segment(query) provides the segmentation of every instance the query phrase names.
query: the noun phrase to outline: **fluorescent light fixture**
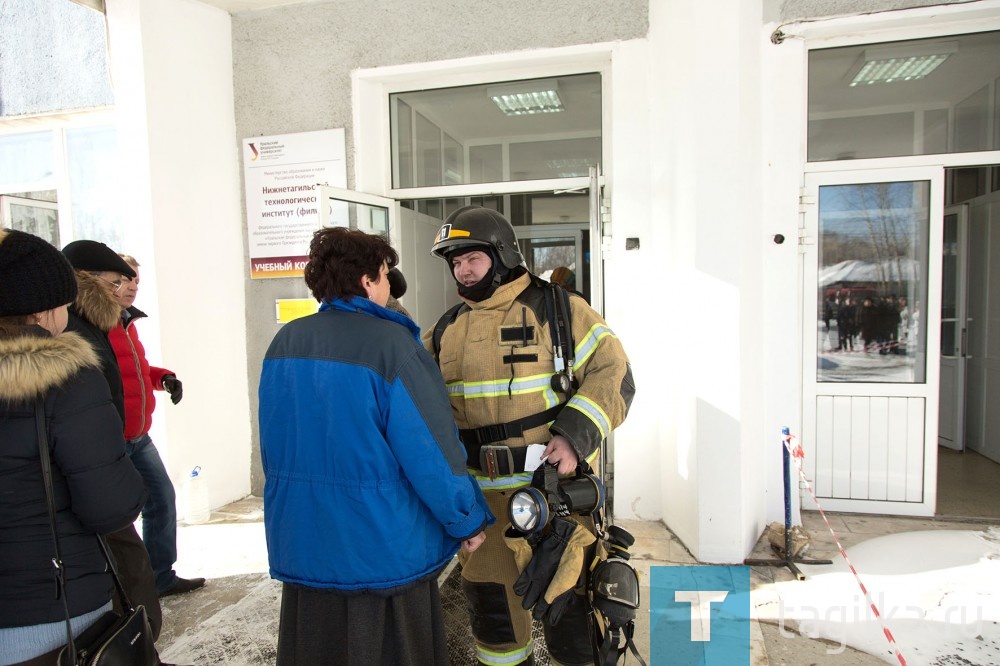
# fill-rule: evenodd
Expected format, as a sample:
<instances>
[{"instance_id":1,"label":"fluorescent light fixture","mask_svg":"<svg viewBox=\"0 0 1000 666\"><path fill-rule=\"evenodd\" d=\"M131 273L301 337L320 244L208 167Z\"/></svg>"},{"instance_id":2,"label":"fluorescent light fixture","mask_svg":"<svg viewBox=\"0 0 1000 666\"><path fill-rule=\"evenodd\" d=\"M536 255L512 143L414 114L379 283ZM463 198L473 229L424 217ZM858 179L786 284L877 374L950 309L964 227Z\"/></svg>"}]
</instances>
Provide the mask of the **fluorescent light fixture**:
<instances>
[{"instance_id":1,"label":"fluorescent light fixture","mask_svg":"<svg viewBox=\"0 0 1000 666\"><path fill-rule=\"evenodd\" d=\"M958 51L958 41L942 42L920 43L908 45L872 48L864 50L847 74L851 81L849 86L853 87L883 83L889 83L922 79L931 73L949 57Z\"/></svg>"},{"instance_id":2,"label":"fluorescent light fixture","mask_svg":"<svg viewBox=\"0 0 1000 666\"><path fill-rule=\"evenodd\" d=\"M564 110L563 104L558 93L558 86L556 80L534 80L487 87L486 91L487 95L505 115L512 116L560 112Z\"/></svg>"}]
</instances>

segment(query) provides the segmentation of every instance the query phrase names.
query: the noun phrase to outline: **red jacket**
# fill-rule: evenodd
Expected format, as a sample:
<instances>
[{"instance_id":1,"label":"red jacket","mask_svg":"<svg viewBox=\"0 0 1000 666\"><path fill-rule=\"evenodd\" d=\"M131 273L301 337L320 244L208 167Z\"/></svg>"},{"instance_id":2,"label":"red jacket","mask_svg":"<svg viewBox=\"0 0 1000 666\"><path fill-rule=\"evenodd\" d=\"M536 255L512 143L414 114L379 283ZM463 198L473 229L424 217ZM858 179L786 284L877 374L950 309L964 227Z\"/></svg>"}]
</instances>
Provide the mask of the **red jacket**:
<instances>
[{"instance_id":1,"label":"red jacket","mask_svg":"<svg viewBox=\"0 0 1000 666\"><path fill-rule=\"evenodd\" d=\"M126 323L120 323L111 329L108 336L116 356L121 375L124 392L125 415L124 438L130 440L146 434L150 430L152 413L155 406L154 390L165 390L162 383L163 377L175 374L167 369L149 365L134 322L147 315L134 307L129 307L128 311L130 315Z\"/></svg>"}]
</instances>

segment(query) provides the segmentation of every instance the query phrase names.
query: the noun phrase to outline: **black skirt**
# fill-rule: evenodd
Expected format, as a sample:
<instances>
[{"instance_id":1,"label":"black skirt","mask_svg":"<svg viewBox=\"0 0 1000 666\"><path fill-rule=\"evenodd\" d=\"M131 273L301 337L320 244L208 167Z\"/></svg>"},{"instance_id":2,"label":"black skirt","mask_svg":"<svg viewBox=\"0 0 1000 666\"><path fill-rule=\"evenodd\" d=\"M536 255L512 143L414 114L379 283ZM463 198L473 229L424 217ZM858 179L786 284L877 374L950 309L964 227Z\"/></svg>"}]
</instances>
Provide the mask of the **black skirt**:
<instances>
[{"instance_id":1,"label":"black skirt","mask_svg":"<svg viewBox=\"0 0 1000 666\"><path fill-rule=\"evenodd\" d=\"M449 657L442 610L436 577L431 577L391 596L381 596L374 594L349 594L287 583L283 584L276 666L315 665L348 666L423 666L432 665L449 666Z\"/></svg>"}]
</instances>

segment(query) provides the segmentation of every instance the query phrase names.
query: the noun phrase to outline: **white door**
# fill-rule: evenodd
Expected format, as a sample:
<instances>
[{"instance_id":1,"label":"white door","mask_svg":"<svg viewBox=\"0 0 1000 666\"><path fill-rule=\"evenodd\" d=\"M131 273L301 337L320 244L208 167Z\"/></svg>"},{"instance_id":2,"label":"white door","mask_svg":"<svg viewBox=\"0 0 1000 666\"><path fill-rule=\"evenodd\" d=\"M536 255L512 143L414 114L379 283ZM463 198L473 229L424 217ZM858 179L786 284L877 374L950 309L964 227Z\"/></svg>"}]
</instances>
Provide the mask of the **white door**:
<instances>
[{"instance_id":1,"label":"white door","mask_svg":"<svg viewBox=\"0 0 1000 666\"><path fill-rule=\"evenodd\" d=\"M996 396L1000 394L1000 296L997 279L1000 272L1000 192L994 192L969 201L968 281L966 354L965 447L1000 463L1000 411L996 407Z\"/></svg>"},{"instance_id":2,"label":"white door","mask_svg":"<svg viewBox=\"0 0 1000 666\"><path fill-rule=\"evenodd\" d=\"M398 244L394 244L400 254L400 269L408 283L407 293L400 301L423 331L434 326L442 314L459 302L455 281L451 276L444 261L430 253L431 245L442 224L441 219L401 206Z\"/></svg>"},{"instance_id":3,"label":"white door","mask_svg":"<svg viewBox=\"0 0 1000 666\"><path fill-rule=\"evenodd\" d=\"M805 469L824 508L831 510L908 515L934 515L936 494L938 398L943 190L942 167L863 170L806 175L806 205L800 243L803 259L803 441Z\"/></svg>"},{"instance_id":4,"label":"white door","mask_svg":"<svg viewBox=\"0 0 1000 666\"><path fill-rule=\"evenodd\" d=\"M967 313L968 205L951 206L945 210L943 226L941 329L941 353L939 387L940 399L938 441L939 445L960 451L964 449L965 417L965 387L968 324Z\"/></svg>"}]
</instances>

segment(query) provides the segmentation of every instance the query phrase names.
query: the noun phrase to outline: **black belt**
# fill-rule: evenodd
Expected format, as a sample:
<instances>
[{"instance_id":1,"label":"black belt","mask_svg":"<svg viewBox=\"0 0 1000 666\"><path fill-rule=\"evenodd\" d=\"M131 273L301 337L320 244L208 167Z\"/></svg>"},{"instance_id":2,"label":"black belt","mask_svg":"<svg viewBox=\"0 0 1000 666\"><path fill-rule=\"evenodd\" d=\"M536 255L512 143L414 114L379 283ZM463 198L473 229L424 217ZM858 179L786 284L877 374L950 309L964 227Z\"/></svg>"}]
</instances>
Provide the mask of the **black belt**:
<instances>
[{"instance_id":1,"label":"black belt","mask_svg":"<svg viewBox=\"0 0 1000 666\"><path fill-rule=\"evenodd\" d=\"M527 446L513 448L502 445L492 445L493 442L501 442L513 437L522 437L524 432L554 420L564 405L560 404L539 413L503 424L495 424L478 428L459 430L460 438L467 449L467 466L489 473L491 478L508 475L524 471Z\"/></svg>"}]
</instances>

